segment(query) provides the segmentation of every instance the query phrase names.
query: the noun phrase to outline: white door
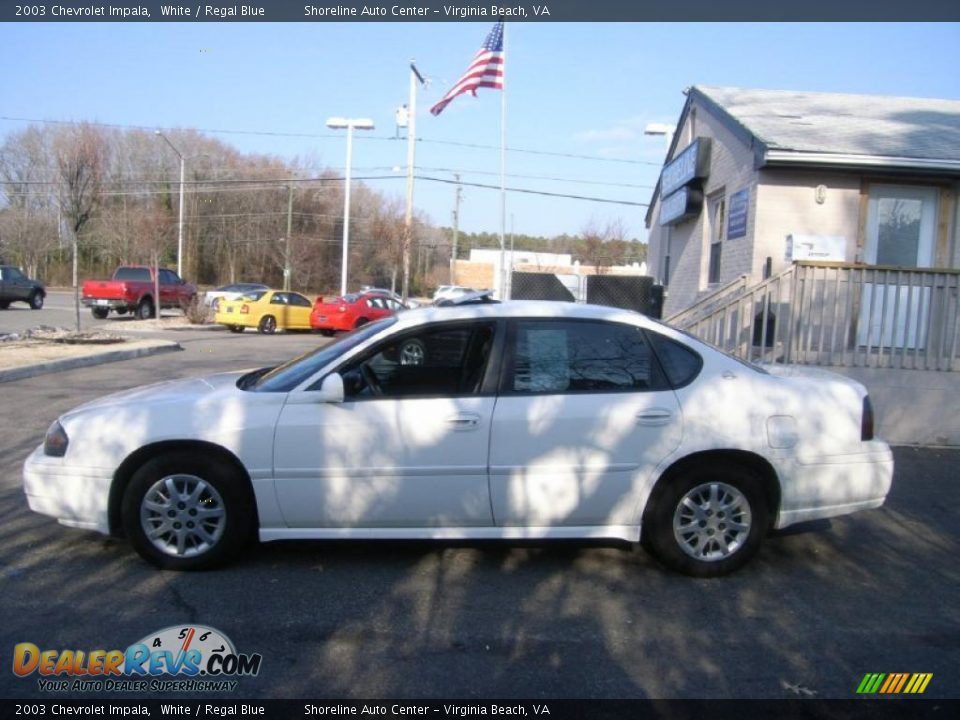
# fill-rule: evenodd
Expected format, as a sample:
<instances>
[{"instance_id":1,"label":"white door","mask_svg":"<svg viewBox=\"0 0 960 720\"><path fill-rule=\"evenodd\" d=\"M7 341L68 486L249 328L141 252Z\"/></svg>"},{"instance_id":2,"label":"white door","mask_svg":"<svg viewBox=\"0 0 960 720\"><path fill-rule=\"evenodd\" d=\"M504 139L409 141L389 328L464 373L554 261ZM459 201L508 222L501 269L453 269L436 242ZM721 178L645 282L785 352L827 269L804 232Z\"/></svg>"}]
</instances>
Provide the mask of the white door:
<instances>
[{"instance_id":1,"label":"white door","mask_svg":"<svg viewBox=\"0 0 960 720\"><path fill-rule=\"evenodd\" d=\"M892 267L913 268L932 267L934 262L938 192L936 188L901 186L872 186L869 196L864 259L867 264ZM858 341L861 345L923 349L926 341L926 328L930 304L930 288L865 284L862 291Z\"/></svg>"},{"instance_id":2,"label":"white door","mask_svg":"<svg viewBox=\"0 0 960 720\"><path fill-rule=\"evenodd\" d=\"M492 338L493 324L483 323L422 331L422 335L385 343L343 368L346 402L336 404L309 402L309 391L289 400L280 415L275 434L274 469L276 492L286 524L290 527L398 528L492 526L487 475L489 440L495 396L479 393Z\"/></svg>"},{"instance_id":3,"label":"white door","mask_svg":"<svg viewBox=\"0 0 960 720\"><path fill-rule=\"evenodd\" d=\"M495 411L490 454L490 490L495 522L499 526L551 527L572 526L628 526L639 524L638 511L653 469L681 441L682 419L675 392L666 389L643 333L636 327L608 322L543 320L517 320L511 336L505 380Z\"/></svg>"}]
</instances>

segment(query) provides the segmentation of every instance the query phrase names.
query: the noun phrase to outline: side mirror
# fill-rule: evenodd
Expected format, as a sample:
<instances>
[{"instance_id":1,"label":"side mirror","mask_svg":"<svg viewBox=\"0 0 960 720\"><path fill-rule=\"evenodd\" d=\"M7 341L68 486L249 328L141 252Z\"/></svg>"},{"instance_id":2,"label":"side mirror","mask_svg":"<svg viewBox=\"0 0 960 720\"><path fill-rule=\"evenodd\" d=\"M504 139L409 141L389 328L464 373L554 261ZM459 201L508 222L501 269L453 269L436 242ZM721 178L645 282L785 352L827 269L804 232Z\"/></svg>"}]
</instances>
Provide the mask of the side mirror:
<instances>
[{"instance_id":1,"label":"side mirror","mask_svg":"<svg viewBox=\"0 0 960 720\"><path fill-rule=\"evenodd\" d=\"M319 398L320 402L331 403L343 403L345 398L344 385L342 376L338 373L334 372L324 378L319 389Z\"/></svg>"}]
</instances>

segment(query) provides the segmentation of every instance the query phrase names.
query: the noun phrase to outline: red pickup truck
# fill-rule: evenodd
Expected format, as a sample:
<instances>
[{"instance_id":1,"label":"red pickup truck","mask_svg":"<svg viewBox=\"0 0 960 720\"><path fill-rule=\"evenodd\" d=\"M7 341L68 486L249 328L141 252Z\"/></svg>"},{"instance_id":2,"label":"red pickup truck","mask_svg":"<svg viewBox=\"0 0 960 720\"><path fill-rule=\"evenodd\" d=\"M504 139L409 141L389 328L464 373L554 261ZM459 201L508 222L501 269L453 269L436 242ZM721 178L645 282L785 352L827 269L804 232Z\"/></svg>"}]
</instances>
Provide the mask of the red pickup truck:
<instances>
[{"instance_id":1,"label":"red pickup truck","mask_svg":"<svg viewBox=\"0 0 960 720\"><path fill-rule=\"evenodd\" d=\"M82 303L90 308L94 318L105 319L111 309L122 315L130 311L139 319L154 318L157 306L154 268L147 266L121 266L116 269L111 280L87 280L82 287ZM159 268L159 282L160 308L186 307L196 297L196 287L184 281L174 272L164 268Z\"/></svg>"}]
</instances>

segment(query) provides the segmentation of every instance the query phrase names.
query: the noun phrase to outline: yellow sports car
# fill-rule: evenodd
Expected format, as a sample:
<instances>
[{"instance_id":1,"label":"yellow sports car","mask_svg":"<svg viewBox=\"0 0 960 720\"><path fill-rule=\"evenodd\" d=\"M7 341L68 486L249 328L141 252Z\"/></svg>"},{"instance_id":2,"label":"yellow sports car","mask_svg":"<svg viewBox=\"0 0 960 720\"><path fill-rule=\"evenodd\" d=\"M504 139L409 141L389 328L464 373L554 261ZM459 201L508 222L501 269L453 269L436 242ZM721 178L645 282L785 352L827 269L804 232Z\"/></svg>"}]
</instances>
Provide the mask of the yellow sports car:
<instances>
[{"instance_id":1,"label":"yellow sports car","mask_svg":"<svg viewBox=\"0 0 960 720\"><path fill-rule=\"evenodd\" d=\"M237 300L220 300L215 317L215 323L226 325L232 332L242 333L247 327L257 328L260 333L274 333L277 329L296 330L311 330L310 317L313 303L311 299L299 293L279 290L263 290L250 293Z\"/></svg>"}]
</instances>

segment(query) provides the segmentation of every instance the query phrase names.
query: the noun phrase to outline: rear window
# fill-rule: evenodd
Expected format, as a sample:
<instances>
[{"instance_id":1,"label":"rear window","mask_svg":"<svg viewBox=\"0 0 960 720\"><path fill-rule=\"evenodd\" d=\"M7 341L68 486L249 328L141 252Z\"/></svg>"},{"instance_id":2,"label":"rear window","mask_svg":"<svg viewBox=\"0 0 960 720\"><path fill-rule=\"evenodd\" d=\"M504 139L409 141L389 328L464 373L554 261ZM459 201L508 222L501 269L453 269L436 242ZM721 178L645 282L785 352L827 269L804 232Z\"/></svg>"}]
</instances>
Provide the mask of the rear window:
<instances>
[{"instance_id":1,"label":"rear window","mask_svg":"<svg viewBox=\"0 0 960 720\"><path fill-rule=\"evenodd\" d=\"M114 274L113 279L120 281L141 281L150 282L152 279L149 268L125 267L119 267Z\"/></svg>"},{"instance_id":2,"label":"rear window","mask_svg":"<svg viewBox=\"0 0 960 720\"><path fill-rule=\"evenodd\" d=\"M673 340L651 331L647 331L647 335L663 370L671 386L677 388L687 385L697 376L703 364L700 356L691 349Z\"/></svg>"}]
</instances>

